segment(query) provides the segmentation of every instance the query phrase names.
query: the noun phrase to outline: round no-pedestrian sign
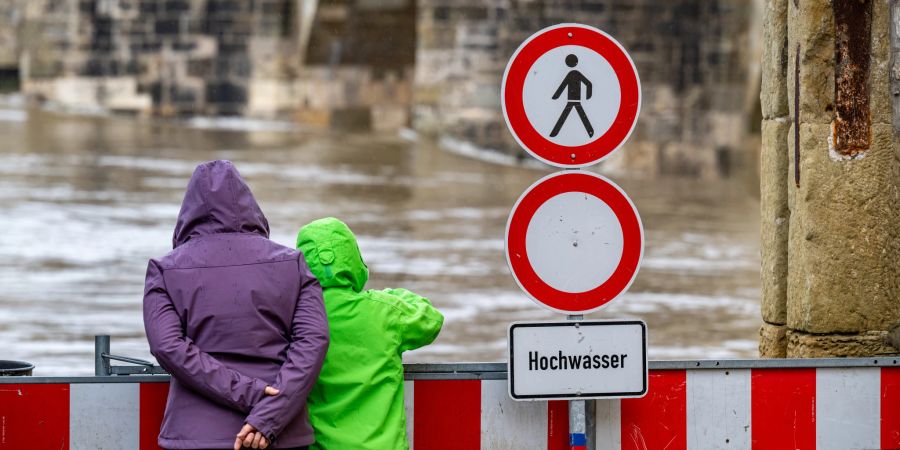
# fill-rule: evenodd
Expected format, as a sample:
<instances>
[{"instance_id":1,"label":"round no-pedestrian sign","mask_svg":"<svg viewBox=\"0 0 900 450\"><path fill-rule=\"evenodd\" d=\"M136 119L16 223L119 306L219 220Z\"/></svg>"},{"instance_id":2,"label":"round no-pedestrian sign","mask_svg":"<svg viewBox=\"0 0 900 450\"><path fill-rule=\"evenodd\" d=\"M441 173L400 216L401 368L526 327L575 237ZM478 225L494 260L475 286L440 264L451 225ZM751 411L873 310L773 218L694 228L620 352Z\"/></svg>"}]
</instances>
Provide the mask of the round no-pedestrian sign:
<instances>
[{"instance_id":1,"label":"round no-pedestrian sign","mask_svg":"<svg viewBox=\"0 0 900 450\"><path fill-rule=\"evenodd\" d=\"M634 63L621 45L609 35L595 28L579 24L561 24L543 29L524 41L510 59L503 77L501 96L504 116L511 132L521 146L540 161L559 167L583 167L596 163L613 153L627 140L634 128L640 111L641 97L640 81Z\"/></svg>"},{"instance_id":2,"label":"round no-pedestrian sign","mask_svg":"<svg viewBox=\"0 0 900 450\"><path fill-rule=\"evenodd\" d=\"M606 178L594 173L579 170L558 172L542 178L526 190L516 203L509 217L506 232L506 257L513 277L526 294L540 305L565 314L586 314L606 305L628 289L637 274L643 252L643 229L637 210L623 190Z\"/></svg>"}]
</instances>

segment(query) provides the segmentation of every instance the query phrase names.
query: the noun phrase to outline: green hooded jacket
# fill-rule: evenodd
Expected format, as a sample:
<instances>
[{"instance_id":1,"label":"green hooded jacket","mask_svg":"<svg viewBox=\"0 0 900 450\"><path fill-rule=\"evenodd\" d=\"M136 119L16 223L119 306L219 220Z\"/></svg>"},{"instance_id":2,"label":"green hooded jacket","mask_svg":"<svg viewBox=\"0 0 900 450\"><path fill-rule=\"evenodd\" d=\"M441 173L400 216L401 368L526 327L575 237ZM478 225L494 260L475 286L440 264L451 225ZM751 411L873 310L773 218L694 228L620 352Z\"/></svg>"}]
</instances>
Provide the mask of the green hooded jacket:
<instances>
[{"instance_id":1,"label":"green hooded jacket","mask_svg":"<svg viewBox=\"0 0 900 450\"><path fill-rule=\"evenodd\" d=\"M393 450L408 450L404 408L402 352L427 345L437 337L443 322L443 316L424 298L404 289L363 290L368 278L368 269L362 259L355 237L345 223L333 217L313 221L301 229L297 238L297 248L303 252L309 267L322 285L330 332L330 344L319 378L308 397L310 421L315 431L316 442L310 449L336 450L351 449Z\"/></svg>"}]
</instances>

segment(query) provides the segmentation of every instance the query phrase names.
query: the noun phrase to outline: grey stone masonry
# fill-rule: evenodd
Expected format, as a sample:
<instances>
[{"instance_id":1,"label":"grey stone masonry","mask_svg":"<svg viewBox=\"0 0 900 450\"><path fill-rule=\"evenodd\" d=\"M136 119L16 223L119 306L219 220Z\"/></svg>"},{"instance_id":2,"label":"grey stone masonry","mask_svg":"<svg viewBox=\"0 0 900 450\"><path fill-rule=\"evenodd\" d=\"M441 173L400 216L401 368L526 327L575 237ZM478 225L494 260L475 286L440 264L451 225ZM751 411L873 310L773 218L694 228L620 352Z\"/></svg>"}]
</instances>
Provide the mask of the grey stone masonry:
<instances>
[{"instance_id":1,"label":"grey stone masonry","mask_svg":"<svg viewBox=\"0 0 900 450\"><path fill-rule=\"evenodd\" d=\"M542 27L563 22L578 22L598 27L616 37L631 54L639 70L643 89L642 115L628 148L607 164L654 174L675 174L702 177L726 176L755 155L747 143L758 138L758 125L747 116L758 115L758 41L750 28L761 0L524 0L511 3L501 0L12 0L0 8L0 35L0 60L18 61L22 88L30 97L80 109L95 108L168 116L221 114L288 118L310 124L370 127L389 130L411 125L428 134L444 135L510 154L522 155L507 131L500 111L499 84L507 59L523 40Z\"/></svg>"},{"instance_id":2,"label":"grey stone masonry","mask_svg":"<svg viewBox=\"0 0 900 450\"><path fill-rule=\"evenodd\" d=\"M643 91L641 118L632 139L635 145L623 154L625 166L636 167L642 159L651 173L672 173L702 176L726 175L744 153L744 138L750 129L746 118L759 103L747 94L756 91L750 26L754 2L734 0L581 0L520 1L513 4L500 0L419 0L414 115L415 126L516 155L521 151L505 128L500 108L499 87L506 62L523 40L541 28L558 23L576 22L598 27L620 41L633 58L639 72Z\"/></svg>"},{"instance_id":3,"label":"grey stone masonry","mask_svg":"<svg viewBox=\"0 0 900 450\"><path fill-rule=\"evenodd\" d=\"M767 53L775 54L784 44L783 26L787 29L786 77L773 57L763 69L763 84L771 90L762 94L764 118L762 179L763 283L761 355L794 357L867 356L900 353L888 340L889 331L900 325L900 142L893 121L890 60L894 51L890 48L891 30L898 26L898 17L891 18L889 2L870 0L787 0L787 9L770 0L770 16L766 21ZM781 92L787 92L787 117L778 116L784 111Z\"/></svg>"},{"instance_id":4,"label":"grey stone masonry","mask_svg":"<svg viewBox=\"0 0 900 450\"><path fill-rule=\"evenodd\" d=\"M407 125L415 41L415 0L370 1L366 0L326 0L311 2L292 0L35 0L16 4L10 14L0 6L0 22L24 10L25 18L15 24L18 46L4 46L5 33L0 30L0 59L8 48L28 67L22 74L23 90L31 97L79 109L97 108L166 116L213 115L243 115L287 118L314 124L333 125L336 120L378 128L396 128Z\"/></svg>"},{"instance_id":5,"label":"grey stone masonry","mask_svg":"<svg viewBox=\"0 0 900 450\"><path fill-rule=\"evenodd\" d=\"M281 18L294 2L287 0L257 0L250 2L239 0L36 0L28 3L21 52L31 63L28 73L23 77L27 91L64 104L93 103L98 107L129 110L145 110L165 115L206 114L242 114L248 101L248 86L253 66L249 49L253 37L272 29L271 22L281 23ZM87 88L95 95L60 95L59 91L78 87Z\"/></svg>"}]
</instances>

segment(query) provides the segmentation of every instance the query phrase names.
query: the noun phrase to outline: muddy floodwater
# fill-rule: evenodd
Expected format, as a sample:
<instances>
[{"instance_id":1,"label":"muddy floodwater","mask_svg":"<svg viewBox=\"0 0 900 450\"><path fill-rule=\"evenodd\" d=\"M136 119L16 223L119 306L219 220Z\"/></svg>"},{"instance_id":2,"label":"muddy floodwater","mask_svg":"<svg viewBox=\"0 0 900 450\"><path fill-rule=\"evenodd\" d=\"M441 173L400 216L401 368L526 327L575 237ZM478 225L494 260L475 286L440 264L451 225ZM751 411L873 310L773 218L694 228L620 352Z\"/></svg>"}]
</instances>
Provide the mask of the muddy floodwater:
<instances>
[{"instance_id":1,"label":"muddy floodwater","mask_svg":"<svg viewBox=\"0 0 900 450\"><path fill-rule=\"evenodd\" d=\"M65 115L10 106L0 110L0 359L20 359L36 363L35 375L69 375L93 373L93 335L111 334L113 353L151 360L141 318L142 289L147 260L170 251L172 231L186 184L196 163L217 158L233 160L252 188L270 222L274 241L290 246L300 225L323 216L339 216L355 230L371 274L368 288L406 287L429 297L447 318L436 343L405 355L406 362L505 361L506 329L511 321L563 318L539 307L520 292L508 271L503 251L503 236L509 210L523 190L550 170L499 165L442 151L427 141L401 138L395 134L355 134L302 130L285 123L238 120L195 120L177 123L121 117ZM611 177L629 193L641 214L647 240L642 268L630 291L611 306L590 318L641 318L648 323L651 359L755 357L759 318L758 203L748 182Z\"/></svg>"}]
</instances>

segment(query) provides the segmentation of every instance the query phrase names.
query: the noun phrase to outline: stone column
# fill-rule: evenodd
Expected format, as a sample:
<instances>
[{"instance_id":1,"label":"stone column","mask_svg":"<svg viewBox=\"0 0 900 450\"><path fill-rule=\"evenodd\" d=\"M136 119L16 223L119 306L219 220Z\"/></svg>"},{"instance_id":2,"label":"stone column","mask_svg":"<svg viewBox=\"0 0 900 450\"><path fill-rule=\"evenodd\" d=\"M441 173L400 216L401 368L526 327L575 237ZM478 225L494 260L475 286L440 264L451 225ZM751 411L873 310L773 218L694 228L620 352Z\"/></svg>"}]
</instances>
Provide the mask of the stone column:
<instances>
[{"instance_id":1,"label":"stone column","mask_svg":"<svg viewBox=\"0 0 900 450\"><path fill-rule=\"evenodd\" d=\"M887 340L888 330L900 323L900 148L894 125L891 88L890 3L877 0L768 0L763 68L762 105L764 115L762 165L763 326L759 351L763 357L865 356L900 353Z\"/></svg>"},{"instance_id":2,"label":"stone column","mask_svg":"<svg viewBox=\"0 0 900 450\"><path fill-rule=\"evenodd\" d=\"M788 206L788 137L791 126L789 115L787 88L787 16L788 0L765 0L764 15L764 38L761 71L762 148L760 165L761 199L762 300L761 309L764 322L760 335L760 355L766 357L784 357L786 350L786 302L788 267L788 236L790 213Z\"/></svg>"}]
</instances>

